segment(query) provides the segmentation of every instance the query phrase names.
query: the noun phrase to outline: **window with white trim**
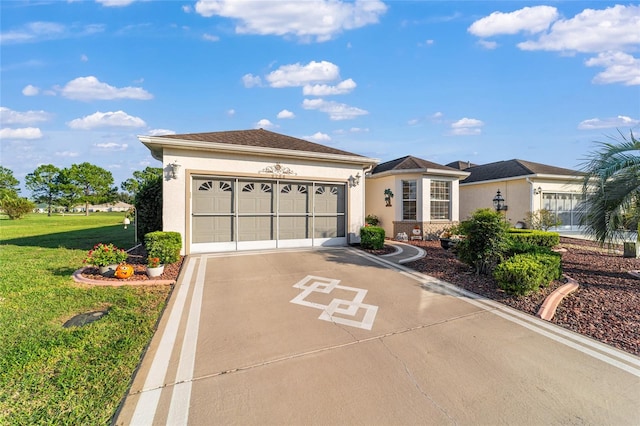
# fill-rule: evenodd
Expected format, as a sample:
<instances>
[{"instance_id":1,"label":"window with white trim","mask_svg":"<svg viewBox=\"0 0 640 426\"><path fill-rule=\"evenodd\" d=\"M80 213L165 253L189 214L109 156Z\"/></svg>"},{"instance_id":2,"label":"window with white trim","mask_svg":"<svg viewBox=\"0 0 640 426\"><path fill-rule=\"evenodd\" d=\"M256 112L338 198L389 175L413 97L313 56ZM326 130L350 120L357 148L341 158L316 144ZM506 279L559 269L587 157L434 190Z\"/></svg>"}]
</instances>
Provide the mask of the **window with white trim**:
<instances>
[{"instance_id":1,"label":"window with white trim","mask_svg":"<svg viewBox=\"0 0 640 426\"><path fill-rule=\"evenodd\" d=\"M402 181L402 206L403 220L416 221L417 219L417 180L408 180L406 181Z\"/></svg>"},{"instance_id":2,"label":"window with white trim","mask_svg":"<svg viewBox=\"0 0 640 426\"><path fill-rule=\"evenodd\" d=\"M449 220L451 216L450 212L451 210L450 206L451 202L450 198L451 190L451 181L431 180L430 187L430 216L431 220Z\"/></svg>"}]
</instances>

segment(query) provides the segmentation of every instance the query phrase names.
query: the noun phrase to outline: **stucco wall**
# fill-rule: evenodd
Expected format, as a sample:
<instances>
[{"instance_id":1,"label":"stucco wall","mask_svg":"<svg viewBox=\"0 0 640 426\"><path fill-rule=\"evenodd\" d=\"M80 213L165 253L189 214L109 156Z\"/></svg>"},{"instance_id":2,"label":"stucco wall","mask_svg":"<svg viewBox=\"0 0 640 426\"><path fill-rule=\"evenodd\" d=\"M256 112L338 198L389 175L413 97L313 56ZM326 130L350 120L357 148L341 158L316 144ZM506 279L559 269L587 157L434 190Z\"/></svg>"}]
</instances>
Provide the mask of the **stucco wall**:
<instances>
[{"instance_id":1,"label":"stucco wall","mask_svg":"<svg viewBox=\"0 0 640 426\"><path fill-rule=\"evenodd\" d=\"M364 180L362 166L329 162L325 160L318 161L231 154L222 154L199 151L178 150L166 148L163 153L164 182L163 187L163 230L180 232L183 239L183 254L191 239L187 235L189 204L189 174L214 174L218 173L230 176L260 177L270 179L273 175L259 171L278 163L292 170L296 175L284 175L284 179L319 180L347 183L350 176L361 175L360 184L354 187L347 186L347 222L348 242L359 243L359 230L364 224ZM169 178L169 164L175 161L181 165L177 179Z\"/></svg>"},{"instance_id":2,"label":"stucco wall","mask_svg":"<svg viewBox=\"0 0 640 426\"><path fill-rule=\"evenodd\" d=\"M366 202L365 215L376 215L380 221L379 226L385 230L386 236L392 236L393 230L393 225L396 215L396 208L399 200L401 201L401 189L399 193L395 185L395 178L391 176L376 179L366 178ZM391 189L395 196L391 200L391 207L387 207L384 198L384 190Z\"/></svg>"}]
</instances>

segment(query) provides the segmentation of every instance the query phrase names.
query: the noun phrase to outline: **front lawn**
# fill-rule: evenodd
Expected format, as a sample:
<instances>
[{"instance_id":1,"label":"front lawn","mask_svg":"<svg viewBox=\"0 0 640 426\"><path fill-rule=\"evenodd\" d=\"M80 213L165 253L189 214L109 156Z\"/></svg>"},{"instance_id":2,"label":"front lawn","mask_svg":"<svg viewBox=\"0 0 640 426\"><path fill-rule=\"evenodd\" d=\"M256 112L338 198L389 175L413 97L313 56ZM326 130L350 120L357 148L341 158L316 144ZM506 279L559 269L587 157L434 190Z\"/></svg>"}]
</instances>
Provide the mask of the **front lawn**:
<instances>
[{"instance_id":1,"label":"front lawn","mask_svg":"<svg viewBox=\"0 0 640 426\"><path fill-rule=\"evenodd\" d=\"M70 275L83 265L82 260L88 250L99 242L112 243L126 250L134 245L133 228L124 230L122 225L123 213L96 213L89 216L47 216L43 214L31 214L21 220L0 220L0 424L108 424L129 386L129 382L142 354L152 335L171 288L166 286L122 287L93 287L76 284ZM109 313L98 321L82 327L63 328L64 322L76 314L107 309Z\"/></svg>"}]
</instances>

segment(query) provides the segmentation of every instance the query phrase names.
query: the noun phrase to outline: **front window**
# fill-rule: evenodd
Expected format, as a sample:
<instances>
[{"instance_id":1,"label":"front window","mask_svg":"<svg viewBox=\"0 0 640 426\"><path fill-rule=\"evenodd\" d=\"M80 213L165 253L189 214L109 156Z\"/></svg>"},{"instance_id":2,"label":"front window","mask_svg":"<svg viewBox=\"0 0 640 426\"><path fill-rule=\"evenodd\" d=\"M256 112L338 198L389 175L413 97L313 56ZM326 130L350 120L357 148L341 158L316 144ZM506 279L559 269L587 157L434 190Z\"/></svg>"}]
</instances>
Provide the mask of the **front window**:
<instances>
[{"instance_id":1,"label":"front window","mask_svg":"<svg viewBox=\"0 0 640 426\"><path fill-rule=\"evenodd\" d=\"M402 181L403 195L402 200L403 216L403 220L408 220L413 221L417 220L417 181L413 180L409 181Z\"/></svg>"},{"instance_id":2,"label":"front window","mask_svg":"<svg viewBox=\"0 0 640 426\"><path fill-rule=\"evenodd\" d=\"M431 195L430 200L430 208L431 220L450 220L450 182L448 181L431 180L430 191Z\"/></svg>"}]
</instances>

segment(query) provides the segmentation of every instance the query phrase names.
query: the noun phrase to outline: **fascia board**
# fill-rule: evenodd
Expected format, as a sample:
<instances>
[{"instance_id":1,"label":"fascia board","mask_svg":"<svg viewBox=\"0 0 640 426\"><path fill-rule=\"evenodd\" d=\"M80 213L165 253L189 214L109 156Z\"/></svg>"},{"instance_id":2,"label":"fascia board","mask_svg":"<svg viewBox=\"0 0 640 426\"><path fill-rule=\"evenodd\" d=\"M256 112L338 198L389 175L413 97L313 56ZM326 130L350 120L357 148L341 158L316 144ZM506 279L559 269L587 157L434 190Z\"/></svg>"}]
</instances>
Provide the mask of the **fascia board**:
<instances>
[{"instance_id":1,"label":"fascia board","mask_svg":"<svg viewBox=\"0 0 640 426\"><path fill-rule=\"evenodd\" d=\"M372 175L366 177L374 179L379 178L396 175L417 174L422 175L437 176L458 177L462 179L466 178L471 173L460 171L452 171L437 169L424 169L419 169L390 170Z\"/></svg>"},{"instance_id":2,"label":"fascia board","mask_svg":"<svg viewBox=\"0 0 640 426\"><path fill-rule=\"evenodd\" d=\"M467 186L484 184L491 183L497 183L516 180L530 179L543 179L557 181L580 181L583 179L579 176L558 175L546 174L532 174L530 175L524 175L505 178L486 180L478 181L474 182L460 183L460 186Z\"/></svg>"},{"instance_id":3,"label":"fascia board","mask_svg":"<svg viewBox=\"0 0 640 426\"><path fill-rule=\"evenodd\" d=\"M162 159L161 153L162 149L167 148L202 151L235 153L250 154L262 156L279 156L291 158L299 158L360 165L364 167L374 165L380 162L378 159L365 157L311 152L248 146L226 144L175 139L169 140L156 137L142 136L138 135L138 139L151 151L153 157L157 159ZM159 158L155 155L161 155Z\"/></svg>"}]
</instances>

